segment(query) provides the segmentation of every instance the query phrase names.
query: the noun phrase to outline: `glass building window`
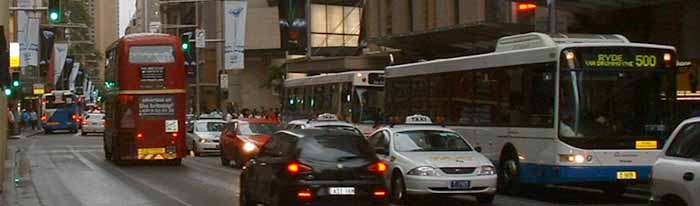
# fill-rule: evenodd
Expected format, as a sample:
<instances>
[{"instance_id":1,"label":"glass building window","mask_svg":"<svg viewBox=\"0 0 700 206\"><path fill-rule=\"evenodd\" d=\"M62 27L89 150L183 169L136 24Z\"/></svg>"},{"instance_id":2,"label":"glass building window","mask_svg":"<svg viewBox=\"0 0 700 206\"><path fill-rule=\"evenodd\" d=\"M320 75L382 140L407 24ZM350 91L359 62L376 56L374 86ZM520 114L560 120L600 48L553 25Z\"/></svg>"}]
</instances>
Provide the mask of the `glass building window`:
<instances>
[{"instance_id":1,"label":"glass building window","mask_svg":"<svg viewBox=\"0 0 700 206\"><path fill-rule=\"evenodd\" d=\"M311 4L311 41L312 47L357 47L360 33L361 9L362 8L356 7L317 4Z\"/></svg>"}]
</instances>

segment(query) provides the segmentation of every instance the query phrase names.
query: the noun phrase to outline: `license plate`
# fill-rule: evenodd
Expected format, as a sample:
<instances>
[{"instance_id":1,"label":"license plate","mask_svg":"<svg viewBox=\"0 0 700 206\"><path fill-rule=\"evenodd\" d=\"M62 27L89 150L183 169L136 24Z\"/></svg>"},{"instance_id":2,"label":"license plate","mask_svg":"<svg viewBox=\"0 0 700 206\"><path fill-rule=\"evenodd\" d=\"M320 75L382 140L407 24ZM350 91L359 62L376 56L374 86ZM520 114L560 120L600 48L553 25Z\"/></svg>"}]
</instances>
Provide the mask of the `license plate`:
<instances>
[{"instance_id":1,"label":"license plate","mask_svg":"<svg viewBox=\"0 0 700 206\"><path fill-rule=\"evenodd\" d=\"M637 178L637 173L634 171L621 171L617 172L617 179L620 180L636 180Z\"/></svg>"},{"instance_id":2,"label":"license plate","mask_svg":"<svg viewBox=\"0 0 700 206\"><path fill-rule=\"evenodd\" d=\"M469 189L470 187L470 181L468 180L459 180L455 181L451 181L449 187L449 189Z\"/></svg>"},{"instance_id":3,"label":"license plate","mask_svg":"<svg viewBox=\"0 0 700 206\"><path fill-rule=\"evenodd\" d=\"M144 155L157 154L161 154L165 153L166 149L164 148L139 148L138 151L138 155Z\"/></svg>"},{"instance_id":4,"label":"license plate","mask_svg":"<svg viewBox=\"0 0 700 206\"><path fill-rule=\"evenodd\" d=\"M332 187L330 188L329 189L329 194L332 195L355 195L355 188L351 187Z\"/></svg>"},{"instance_id":5,"label":"license plate","mask_svg":"<svg viewBox=\"0 0 700 206\"><path fill-rule=\"evenodd\" d=\"M48 122L47 125L52 126L56 126L61 124L57 122L56 122Z\"/></svg>"}]
</instances>

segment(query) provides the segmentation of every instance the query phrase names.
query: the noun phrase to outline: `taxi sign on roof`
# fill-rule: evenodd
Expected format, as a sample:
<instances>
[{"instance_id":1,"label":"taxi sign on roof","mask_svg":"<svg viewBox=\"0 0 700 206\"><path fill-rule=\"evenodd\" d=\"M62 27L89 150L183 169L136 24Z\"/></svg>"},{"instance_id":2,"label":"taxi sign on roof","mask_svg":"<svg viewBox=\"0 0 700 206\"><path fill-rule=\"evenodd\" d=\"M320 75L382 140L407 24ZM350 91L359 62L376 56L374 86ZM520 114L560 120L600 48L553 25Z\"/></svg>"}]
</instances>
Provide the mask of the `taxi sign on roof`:
<instances>
[{"instance_id":1,"label":"taxi sign on roof","mask_svg":"<svg viewBox=\"0 0 700 206\"><path fill-rule=\"evenodd\" d=\"M405 123L408 124L432 124L432 119L431 121L430 117L423 115L416 114L411 116L406 117L406 119Z\"/></svg>"},{"instance_id":2,"label":"taxi sign on roof","mask_svg":"<svg viewBox=\"0 0 700 206\"><path fill-rule=\"evenodd\" d=\"M324 113L317 116L316 120L321 121L337 121L338 119L338 117L336 115L328 113Z\"/></svg>"}]
</instances>

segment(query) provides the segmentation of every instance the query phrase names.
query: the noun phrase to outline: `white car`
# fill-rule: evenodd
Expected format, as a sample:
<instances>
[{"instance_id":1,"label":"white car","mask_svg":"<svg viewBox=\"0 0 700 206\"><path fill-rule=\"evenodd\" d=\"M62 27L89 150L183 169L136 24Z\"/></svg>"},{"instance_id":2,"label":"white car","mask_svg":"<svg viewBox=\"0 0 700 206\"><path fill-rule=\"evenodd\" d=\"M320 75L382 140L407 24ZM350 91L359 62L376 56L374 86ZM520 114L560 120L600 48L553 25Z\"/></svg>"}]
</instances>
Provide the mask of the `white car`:
<instances>
[{"instance_id":1,"label":"white car","mask_svg":"<svg viewBox=\"0 0 700 206\"><path fill-rule=\"evenodd\" d=\"M193 152L195 156L200 156L205 153L220 153L219 139L222 132L226 124L226 122L222 120L206 119L208 120L196 120L188 127L187 138L187 146L188 150Z\"/></svg>"},{"instance_id":2,"label":"white car","mask_svg":"<svg viewBox=\"0 0 700 206\"><path fill-rule=\"evenodd\" d=\"M86 136L90 133L104 133L105 129L105 124L104 126L105 120L104 121L105 115L101 113L87 113L82 121L81 132L81 136Z\"/></svg>"},{"instance_id":3,"label":"white car","mask_svg":"<svg viewBox=\"0 0 700 206\"><path fill-rule=\"evenodd\" d=\"M692 118L681 123L675 130L667 141L662 153L653 166L653 172L650 202L654 205L669 206L693 206L700 205L700 178L695 176L700 175L700 118Z\"/></svg>"},{"instance_id":4,"label":"white car","mask_svg":"<svg viewBox=\"0 0 700 206\"><path fill-rule=\"evenodd\" d=\"M397 203L405 203L411 196L441 194L453 195L462 194L475 195L479 203L489 203L493 201L496 192L497 174L491 161L478 152L479 148L472 147L464 138L454 131L441 126L433 125L429 117L420 115L414 115L406 118L406 124L391 126L386 126L374 132L369 138L379 157L389 163L389 169L386 178L390 191L391 200Z\"/></svg>"},{"instance_id":5,"label":"white car","mask_svg":"<svg viewBox=\"0 0 700 206\"><path fill-rule=\"evenodd\" d=\"M297 129L318 128L332 128L350 131L358 134L364 136L360 130L350 123L343 121L339 120L336 115L326 113L320 115L315 119L310 120L306 119L296 120L290 121L287 125L285 129L291 130L292 129Z\"/></svg>"}]
</instances>

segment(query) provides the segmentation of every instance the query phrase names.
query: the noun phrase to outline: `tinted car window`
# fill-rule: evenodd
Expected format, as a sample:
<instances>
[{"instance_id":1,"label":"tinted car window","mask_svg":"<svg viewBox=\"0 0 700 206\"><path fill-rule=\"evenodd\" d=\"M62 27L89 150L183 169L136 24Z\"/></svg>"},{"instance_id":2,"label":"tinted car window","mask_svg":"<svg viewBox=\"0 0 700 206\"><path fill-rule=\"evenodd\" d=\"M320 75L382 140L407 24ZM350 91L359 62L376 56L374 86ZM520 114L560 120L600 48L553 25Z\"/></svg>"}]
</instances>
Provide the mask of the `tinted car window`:
<instances>
[{"instance_id":1,"label":"tinted car window","mask_svg":"<svg viewBox=\"0 0 700 206\"><path fill-rule=\"evenodd\" d=\"M412 152L435 151L472 151L472 149L461 136L451 132L439 131L408 131L406 132L399 132L394 139L396 143L396 150L403 152Z\"/></svg>"},{"instance_id":2,"label":"tinted car window","mask_svg":"<svg viewBox=\"0 0 700 206\"><path fill-rule=\"evenodd\" d=\"M196 126L196 131L201 132L220 132L222 131L224 127L224 123L222 122L204 122L200 123L197 123Z\"/></svg>"},{"instance_id":3,"label":"tinted car window","mask_svg":"<svg viewBox=\"0 0 700 206\"><path fill-rule=\"evenodd\" d=\"M362 136L348 135L323 135L325 136L306 137L299 140L297 147L300 152L299 155L299 159L303 162L312 165L316 164L331 163L333 164L343 162L343 163L357 161L365 162L377 157L372 150L368 142Z\"/></svg>"},{"instance_id":4,"label":"tinted car window","mask_svg":"<svg viewBox=\"0 0 700 206\"><path fill-rule=\"evenodd\" d=\"M357 129L353 127L347 126L319 126L319 128L324 128L337 129L351 132L359 135L363 135L362 132Z\"/></svg>"},{"instance_id":5,"label":"tinted car window","mask_svg":"<svg viewBox=\"0 0 700 206\"><path fill-rule=\"evenodd\" d=\"M688 158L700 159L700 123L693 123L687 125L680 131L667 150L666 155L671 156L677 157Z\"/></svg>"},{"instance_id":6,"label":"tinted car window","mask_svg":"<svg viewBox=\"0 0 700 206\"><path fill-rule=\"evenodd\" d=\"M246 124L243 123L239 124L239 131L241 135L245 135L250 136L254 135L271 134L279 130L279 129L276 125L268 123L248 123Z\"/></svg>"}]
</instances>

